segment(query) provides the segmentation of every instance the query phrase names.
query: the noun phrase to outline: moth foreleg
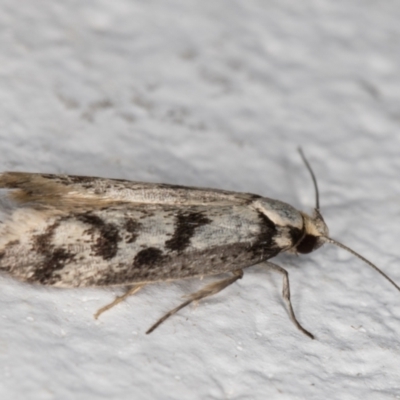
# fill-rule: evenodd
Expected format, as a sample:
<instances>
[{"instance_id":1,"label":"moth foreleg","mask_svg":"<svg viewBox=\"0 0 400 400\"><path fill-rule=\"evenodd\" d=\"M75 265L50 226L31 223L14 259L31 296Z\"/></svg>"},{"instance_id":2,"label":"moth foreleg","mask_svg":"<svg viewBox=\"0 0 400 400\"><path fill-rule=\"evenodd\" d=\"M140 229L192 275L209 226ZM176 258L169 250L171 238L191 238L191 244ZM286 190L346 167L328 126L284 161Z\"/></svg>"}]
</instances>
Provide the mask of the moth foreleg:
<instances>
[{"instance_id":1,"label":"moth foreleg","mask_svg":"<svg viewBox=\"0 0 400 400\"><path fill-rule=\"evenodd\" d=\"M151 333L154 330L162 323L167 319L183 308L195 301L198 301L206 297L216 294L239 279L244 275L242 269L233 271L234 276L223 280L212 283L208 285L196 292L188 296L188 300L184 302L180 305L167 313L148 329L147 334Z\"/></svg>"},{"instance_id":2,"label":"moth foreleg","mask_svg":"<svg viewBox=\"0 0 400 400\"><path fill-rule=\"evenodd\" d=\"M126 292L121 296L117 296L114 300L114 301L101 308L94 314L94 318L97 319L104 312L110 309L116 305L123 301L128 297L134 294L140 290L143 286L146 286L143 284L138 284L140 285L136 285L128 287Z\"/></svg>"},{"instance_id":3,"label":"moth foreleg","mask_svg":"<svg viewBox=\"0 0 400 400\"><path fill-rule=\"evenodd\" d=\"M312 339L314 339L313 335L301 326L296 317L293 309L290 297L290 293L289 276L288 272L283 268L273 263L269 262L263 263L269 268L274 270L278 272L283 275L283 282L282 295L286 303L289 310L289 314L292 321L296 326L299 330L308 336Z\"/></svg>"}]
</instances>

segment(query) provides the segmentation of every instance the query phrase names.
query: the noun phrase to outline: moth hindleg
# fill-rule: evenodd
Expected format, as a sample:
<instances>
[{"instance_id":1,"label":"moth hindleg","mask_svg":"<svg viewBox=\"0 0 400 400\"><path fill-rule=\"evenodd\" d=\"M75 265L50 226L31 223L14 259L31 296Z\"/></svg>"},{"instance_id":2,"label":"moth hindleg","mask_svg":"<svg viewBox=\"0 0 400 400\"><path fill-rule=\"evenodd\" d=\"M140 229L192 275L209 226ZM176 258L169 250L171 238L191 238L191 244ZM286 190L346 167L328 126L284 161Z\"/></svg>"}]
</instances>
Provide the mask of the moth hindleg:
<instances>
[{"instance_id":1,"label":"moth hindleg","mask_svg":"<svg viewBox=\"0 0 400 400\"><path fill-rule=\"evenodd\" d=\"M154 330L162 323L167 319L183 308L195 301L198 301L206 297L216 294L239 279L241 279L243 275L243 271L241 269L233 271L234 276L229 278L212 283L208 285L196 292L188 296L188 300L184 302L177 307L167 313L148 329L147 334L151 333Z\"/></svg>"},{"instance_id":2,"label":"moth hindleg","mask_svg":"<svg viewBox=\"0 0 400 400\"><path fill-rule=\"evenodd\" d=\"M299 330L308 336L312 339L314 339L313 335L301 326L296 317L293 309L290 297L290 293L289 276L288 272L283 268L273 263L269 262L263 263L269 268L274 270L278 272L283 275L283 282L282 295L286 303L289 310L289 314L292 321Z\"/></svg>"},{"instance_id":3,"label":"moth hindleg","mask_svg":"<svg viewBox=\"0 0 400 400\"><path fill-rule=\"evenodd\" d=\"M141 288L145 286L144 284L137 284L139 285L130 286L128 287L126 292L121 296L117 296L114 300L114 301L101 308L94 314L94 318L97 319L103 313L123 301L128 297L138 292Z\"/></svg>"}]
</instances>

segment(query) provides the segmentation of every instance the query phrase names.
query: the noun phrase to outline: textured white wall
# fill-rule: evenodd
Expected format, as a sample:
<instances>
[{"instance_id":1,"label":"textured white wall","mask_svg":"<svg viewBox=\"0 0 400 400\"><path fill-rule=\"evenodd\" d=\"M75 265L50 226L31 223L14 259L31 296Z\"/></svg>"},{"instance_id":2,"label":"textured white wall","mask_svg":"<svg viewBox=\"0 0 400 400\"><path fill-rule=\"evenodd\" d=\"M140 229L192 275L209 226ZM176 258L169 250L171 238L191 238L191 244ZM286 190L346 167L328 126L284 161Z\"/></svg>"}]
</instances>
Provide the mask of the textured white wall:
<instances>
[{"instance_id":1,"label":"textured white wall","mask_svg":"<svg viewBox=\"0 0 400 400\"><path fill-rule=\"evenodd\" d=\"M1 0L0 5L0 169L95 175L248 191L283 200L308 212L313 206L313 188L295 148L302 144L320 181L322 209L333 236L359 251L400 283L400 155L400 4L393 1L230 0L216 1L166 0L61 1ZM5 399L195 399L400 399L400 294L373 270L339 249L327 246L313 254L300 257L279 256L275 261L290 271L294 307L302 324L317 336L314 342L297 331L289 319L281 298L281 278L259 266L245 271L245 278L215 297L180 312L148 337L143 333L162 314L179 303L182 295L197 289L198 281L152 285L95 321L91 315L120 292L116 289L58 290L24 285L3 275L0 280L0 398Z\"/></svg>"}]
</instances>

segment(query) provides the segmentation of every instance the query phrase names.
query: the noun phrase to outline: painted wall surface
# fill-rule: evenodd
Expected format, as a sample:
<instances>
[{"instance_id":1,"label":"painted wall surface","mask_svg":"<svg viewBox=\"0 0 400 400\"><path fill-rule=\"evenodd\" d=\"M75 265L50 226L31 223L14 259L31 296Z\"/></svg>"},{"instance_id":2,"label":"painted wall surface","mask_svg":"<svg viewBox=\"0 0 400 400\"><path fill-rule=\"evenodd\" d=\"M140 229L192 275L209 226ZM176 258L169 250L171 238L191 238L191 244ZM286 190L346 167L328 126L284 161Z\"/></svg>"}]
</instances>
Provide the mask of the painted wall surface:
<instances>
[{"instance_id":1,"label":"painted wall surface","mask_svg":"<svg viewBox=\"0 0 400 400\"><path fill-rule=\"evenodd\" d=\"M333 236L370 259L400 284L400 23L400 3L392 1L233 0L209 1L175 0L23 1L0 1L0 170L79 174L245 191L283 200L309 213L315 198L310 178L295 148L301 144L313 166L320 186L322 212ZM339 249L327 245L314 253L300 257L283 255L274 260L290 272L293 305L301 323L317 337L313 342L291 324L281 296L281 277L259 265L246 270L244 278L216 296L185 309L148 336L144 333L161 315L181 302L181 297L213 279L153 284L94 321L93 312L123 292L121 288L64 290L30 286L0 275L0 398L5 399L283 399L400 399L400 294L371 268Z\"/></svg>"}]
</instances>

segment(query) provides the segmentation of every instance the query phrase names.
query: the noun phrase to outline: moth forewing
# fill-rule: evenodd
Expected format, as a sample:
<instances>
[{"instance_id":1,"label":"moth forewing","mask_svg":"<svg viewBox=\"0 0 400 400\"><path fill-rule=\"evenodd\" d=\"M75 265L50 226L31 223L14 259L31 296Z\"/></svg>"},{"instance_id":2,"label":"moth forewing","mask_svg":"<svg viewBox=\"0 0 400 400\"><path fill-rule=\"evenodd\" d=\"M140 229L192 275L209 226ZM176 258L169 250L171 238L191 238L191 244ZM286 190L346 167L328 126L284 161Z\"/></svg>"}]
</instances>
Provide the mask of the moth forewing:
<instances>
[{"instance_id":1,"label":"moth forewing","mask_svg":"<svg viewBox=\"0 0 400 400\"><path fill-rule=\"evenodd\" d=\"M315 177L303 155L302 156L314 180L316 192L316 207L313 217L301 212L286 203L252 194L163 184L144 183L93 177L7 172L0 175L0 269L23 281L60 287L117 286L127 287L126 293L98 311L95 317L117 304L149 283L230 273L230 277L215 282L188 296L188 300L166 314L147 331L148 334L169 317L190 303L217 293L243 276L243 269L262 262L283 276L283 296L287 304L290 317L298 329L313 339L312 334L303 328L296 318L290 298L289 278L286 270L267 260L282 252L309 253L328 241L353 253L377 270L399 289L397 285L373 264L345 246L328 237L328 229L319 211L319 203Z\"/></svg>"}]
</instances>

